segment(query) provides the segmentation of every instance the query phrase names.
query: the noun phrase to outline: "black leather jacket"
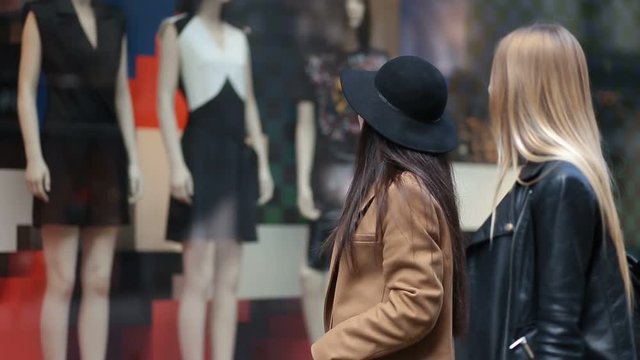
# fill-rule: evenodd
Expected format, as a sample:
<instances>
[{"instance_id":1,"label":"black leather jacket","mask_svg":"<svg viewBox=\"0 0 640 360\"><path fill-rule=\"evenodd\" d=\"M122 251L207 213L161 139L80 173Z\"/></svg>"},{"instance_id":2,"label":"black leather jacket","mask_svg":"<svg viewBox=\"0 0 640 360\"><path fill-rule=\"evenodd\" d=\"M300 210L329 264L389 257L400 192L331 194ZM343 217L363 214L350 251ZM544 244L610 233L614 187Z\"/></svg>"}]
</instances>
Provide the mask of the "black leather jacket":
<instances>
[{"instance_id":1,"label":"black leather jacket","mask_svg":"<svg viewBox=\"0 0 640 360\"><path fill-rule=\"evenodd\" d=\"M470 328L458 352L458 359L490 360L527 359L534 355L536 359L605 359L618 360L637 359L630 316L615 251L611 241L604 241L602 233L603 228L595 195L585 176L571 164L564 162L550 162L541 164L529 164L521 171L520 180L537 182L527 187L516 185L497 208L494 234L491 242L491 223L490 218L469 241L467 251L470 288Z\"/></svg>"}]
</instances>

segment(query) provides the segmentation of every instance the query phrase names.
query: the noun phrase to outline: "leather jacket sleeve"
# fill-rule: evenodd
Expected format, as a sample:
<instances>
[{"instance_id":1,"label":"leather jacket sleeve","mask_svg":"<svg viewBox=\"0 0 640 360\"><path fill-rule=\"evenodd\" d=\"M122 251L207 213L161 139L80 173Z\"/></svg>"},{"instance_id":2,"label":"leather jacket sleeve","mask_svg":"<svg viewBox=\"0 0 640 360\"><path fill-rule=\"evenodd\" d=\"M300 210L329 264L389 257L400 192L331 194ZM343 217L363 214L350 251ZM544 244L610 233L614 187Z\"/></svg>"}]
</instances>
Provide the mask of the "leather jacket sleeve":
<instances>
[{"instance_id":1,"label":"leather jacket sleeve","mask_svg":"<svg viewBox=\"0 0 640 360\"><path fill-rule=\"evenodd\" d=\"M538 311L534 339L534 351L537 359L583 359L585 350L579 326L585 293L590 259L594 243L597 239L596 230L600 221L596 198L590 186L583 177L572 173L544 180L533 190L532 207L534 234L536 246L536 272Z\"/></svg>"}]
</instances>

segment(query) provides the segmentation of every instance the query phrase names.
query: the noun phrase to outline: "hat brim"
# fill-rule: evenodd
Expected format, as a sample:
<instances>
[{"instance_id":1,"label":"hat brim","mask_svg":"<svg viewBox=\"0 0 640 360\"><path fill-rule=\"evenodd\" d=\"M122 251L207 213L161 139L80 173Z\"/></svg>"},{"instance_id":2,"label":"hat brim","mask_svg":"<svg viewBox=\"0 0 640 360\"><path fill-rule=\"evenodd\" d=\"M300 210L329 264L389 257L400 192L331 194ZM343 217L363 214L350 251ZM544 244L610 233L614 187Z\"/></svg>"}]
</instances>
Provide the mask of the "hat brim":
<instances>
[{"instance_id":1,"label":"hat brim","mask_svg":"<svg viewBox=\"0 0 640 360\"><path fill-rule=\"evenodd\" d=\"M445 117L433 122L424 122L409 117L389 103L380 95L375 85L375 79L377 72L357 70L344 70L341 76L342 90L347 101L355 112L359 114L369 125L388 140L408 148L422 152L435 153L446 153L455 149L458 144L458 138L456 128L452 121Z\"/></svg>"}]
</instances>

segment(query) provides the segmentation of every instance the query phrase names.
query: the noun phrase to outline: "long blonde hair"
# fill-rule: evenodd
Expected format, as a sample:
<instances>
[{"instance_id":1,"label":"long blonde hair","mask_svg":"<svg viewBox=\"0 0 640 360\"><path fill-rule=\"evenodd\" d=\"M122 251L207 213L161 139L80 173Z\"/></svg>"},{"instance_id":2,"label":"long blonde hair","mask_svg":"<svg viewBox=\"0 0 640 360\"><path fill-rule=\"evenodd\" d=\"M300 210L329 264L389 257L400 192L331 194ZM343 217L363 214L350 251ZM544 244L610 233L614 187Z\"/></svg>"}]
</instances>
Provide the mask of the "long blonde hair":
<instances>
[{"instance_id":1,"label":"long blonde hair","mask_svg":"<svg viewBox=\"0 0 640 360\"><path fill-rule=\"evenodd\" d=\"M614 245L630 306L633 295L626 257L623 235L612 192L611 175L602 152L600 131L597 126L592 102L586 58L578 40L562 26L550 24L538 24L515 30L500 41L495 53L490 80L490 110L493 128L497 141L500 186L510 168L516 171L520 159L537 163L559 160L571 163L586 176L596 195L603 223Z\"/></svg>"}]
</instances>

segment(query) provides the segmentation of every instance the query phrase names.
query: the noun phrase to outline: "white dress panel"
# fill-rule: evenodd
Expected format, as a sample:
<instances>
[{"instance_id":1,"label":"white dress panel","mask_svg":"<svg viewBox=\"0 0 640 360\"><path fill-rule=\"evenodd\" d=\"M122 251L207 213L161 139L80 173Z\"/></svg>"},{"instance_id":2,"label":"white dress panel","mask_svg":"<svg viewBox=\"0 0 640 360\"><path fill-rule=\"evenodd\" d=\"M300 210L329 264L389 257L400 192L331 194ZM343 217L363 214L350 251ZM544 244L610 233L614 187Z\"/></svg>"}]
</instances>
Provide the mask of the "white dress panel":
<instances>
[{"instance_id":1,"label":"white dress panel","mask_svg":"<svg viewBox=\"0 0 640 360\"><path fill-rule=\"evenodd\" d=\"M249 48L246 36L242 31L228 24L223 24L223 37L224 41L223 48L217 43L210 31L199 17L195 16L186 26L179 36L179 43L182 81L189 108L192 112L213 99L219 94L228 79L239 98L246 100L246 67L249 55Z\"/></svg>"}]
</instances>

